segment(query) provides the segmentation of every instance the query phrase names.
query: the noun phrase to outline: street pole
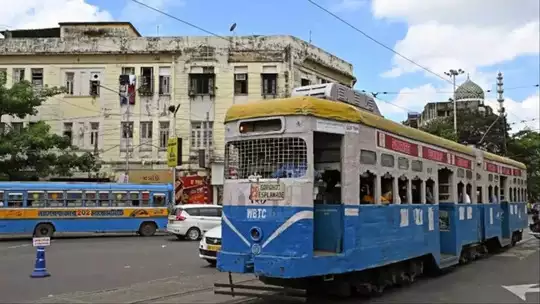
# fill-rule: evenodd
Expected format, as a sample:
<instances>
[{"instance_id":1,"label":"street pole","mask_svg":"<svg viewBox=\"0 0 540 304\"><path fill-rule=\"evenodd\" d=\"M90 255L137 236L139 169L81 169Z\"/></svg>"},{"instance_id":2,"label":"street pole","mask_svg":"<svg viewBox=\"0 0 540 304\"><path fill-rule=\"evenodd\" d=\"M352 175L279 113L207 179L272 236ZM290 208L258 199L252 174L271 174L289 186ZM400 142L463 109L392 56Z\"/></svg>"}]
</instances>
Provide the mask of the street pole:
<instances>
[{"instance_id":1,"label":"street pole","mask_svg":"<svg viewBox=\"0 0 540 304\"><path fill-rule=\"evenodd\" d=\"M457 123L457 110L456 89L456 76L457 76L464 73L463 69L453 70L455 69L451 69L447 72L443 72L452 79L453 87L453 114L454 132L456 136L457 138L458 136Z\"/></svg>"},{"instance_id":2,"label":"street pole","mask_svg":"<svg viewBox=\"0 0 540 304\"><path fill-rule=\"evenodd\" d=\"M177 139L176 121L176 117L177 113L180 108L180 104L179 104L175 106L171 105L168 109L173 115L172 126L173 130L172 132L173 138ZM177 170L176 165L173 168L173 185L175 185L176 181Z\"/></svg>"}]
</instances>

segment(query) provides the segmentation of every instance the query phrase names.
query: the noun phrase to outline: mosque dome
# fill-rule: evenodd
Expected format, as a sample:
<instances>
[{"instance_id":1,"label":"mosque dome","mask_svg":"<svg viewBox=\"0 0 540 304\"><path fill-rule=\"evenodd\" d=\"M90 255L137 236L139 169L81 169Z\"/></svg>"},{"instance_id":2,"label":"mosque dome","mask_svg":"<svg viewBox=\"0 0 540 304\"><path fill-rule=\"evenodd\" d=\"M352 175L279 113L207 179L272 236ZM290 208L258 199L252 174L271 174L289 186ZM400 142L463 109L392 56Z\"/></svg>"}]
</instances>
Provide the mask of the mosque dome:
<instances>
[{"instance_id":1,"label":"mosque dome","mask_svg":"<svg viewBox=\"0 0 540 304\"><path fill-rule=\"evenodd\" d=\"M467 76L467 80L456 89L456 99L457 101L462 100L473 99L480 100L484 100L485 96L484 90L478 85L472 81Z\"/></svg>"}]
</instances>

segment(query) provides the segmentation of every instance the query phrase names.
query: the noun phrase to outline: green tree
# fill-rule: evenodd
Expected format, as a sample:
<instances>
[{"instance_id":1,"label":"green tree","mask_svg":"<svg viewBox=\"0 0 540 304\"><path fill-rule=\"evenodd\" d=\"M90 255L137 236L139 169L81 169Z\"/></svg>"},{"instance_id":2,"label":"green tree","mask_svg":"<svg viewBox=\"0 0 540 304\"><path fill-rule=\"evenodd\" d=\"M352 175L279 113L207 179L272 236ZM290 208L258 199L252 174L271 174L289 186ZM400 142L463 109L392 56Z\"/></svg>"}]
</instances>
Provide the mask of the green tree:
<instances>
[{"instance_id":1,"label":"green tree","mask_svg":"<svg viewBox=\"0 0 540 304\"><path fill-rule=\"evenodd\" d=\"M25 180L57 175L66 176L72 175L74 171L95 172L100 169L93 154L87 153L78 153L76 147L72 146L68 138L50 133L50 126L44 122L38 122L20 130L8 129L0 134L0 176L9 180ZM21 118L37 114L37 108L48 98L62 93L63 89L55 87L51 88L47 87L38 90L33 88L29 82L23 81L15 84L8 89L4 84L6 82L0 80L0 123L2 115L8 115Z\"/></svg>"},{"instance_id":2,"label":"green tree","mask_svg":"<svg viewBox=\"0 0 540 304\"><path fill-rule=\"evenodd\" d=\"M445 117L433 120L421 128L422 130L435 135L464 144L471 144L480 147L485 150L493 153L504 154L504 136L506 136L506 141L510 140L509 134L510 128L507 122L505 131L505 120L501 118L497 115L492 113L490 108L484 114L477 111L459 111L457 117L458 136L454 135L453 116Z\"/></svg>"},{"instance_id":3,"label":"green tree","mask_svg":"<svg viewBox=\"0 0 540 304\"><path fill-rule=\"evenodd\" d=\"M508 156L527 165L527 177L529 198L533 201L540 201L540 133L529 130L523 130L513 135L508 144Z\"/></svg>"}]
</instances>

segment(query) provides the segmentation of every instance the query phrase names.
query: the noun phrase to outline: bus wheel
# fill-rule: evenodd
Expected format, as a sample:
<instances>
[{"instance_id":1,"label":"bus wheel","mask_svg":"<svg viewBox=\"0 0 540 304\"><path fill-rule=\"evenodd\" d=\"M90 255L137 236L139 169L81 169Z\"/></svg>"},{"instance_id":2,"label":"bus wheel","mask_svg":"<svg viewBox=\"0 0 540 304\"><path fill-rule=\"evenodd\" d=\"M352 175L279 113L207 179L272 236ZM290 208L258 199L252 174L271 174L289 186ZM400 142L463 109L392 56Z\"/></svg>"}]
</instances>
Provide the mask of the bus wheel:
<instances>
[{"instance_id":1,"label":"bus wheel","mask_svg":"<svg viewBox=\"0 0 540 304\"><path fill-rule=\"evenodd\" d=\"M152 222L146 222L142 223L138 231L140 235L145 237L152 236L154 235L157 229L155 224Z\"/></svg>"},{"instance_id":2,"label":"bus wheel","mask_svg":"<svg viewBox=\"0 0 540 304\"><path fill-rule=\"evenodd\" d=\"M53 225L46 223L43 223L39 224L35 227L34 234L35 237L52 237L54 233L54 229Z\"/></svg>"}]
</instances>

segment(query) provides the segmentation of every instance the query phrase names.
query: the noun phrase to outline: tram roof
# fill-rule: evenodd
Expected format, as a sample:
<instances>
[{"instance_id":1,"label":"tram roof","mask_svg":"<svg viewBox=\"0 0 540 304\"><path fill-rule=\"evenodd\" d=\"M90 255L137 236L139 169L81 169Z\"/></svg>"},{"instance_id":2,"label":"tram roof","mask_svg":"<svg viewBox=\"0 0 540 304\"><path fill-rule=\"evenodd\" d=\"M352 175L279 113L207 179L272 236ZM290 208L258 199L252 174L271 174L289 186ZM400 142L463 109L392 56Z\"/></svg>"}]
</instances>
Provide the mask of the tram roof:
<instances>
[{"instance_id":1,"label":"tram roof","mask_svg":"<svg viewBox=\"0 0 540 304\"><path fill-rule=\"evenodd\" d=\"M225 123L245 119L249 119L261 117L302 115L307 116L312 116L326 119L363 124L378 129L386 131L408 138L454 151L473 156L475 155L472 148L428 133L414 128L409 127L357 108L345 103L333 101L307 96L297 96L288 98L264 100L245 104L237 104L230 107L226 114ZM523 163L488 152L483 151L485 159L516 167L522 169L527 169Z\"/></svg>"}]
</instances>

